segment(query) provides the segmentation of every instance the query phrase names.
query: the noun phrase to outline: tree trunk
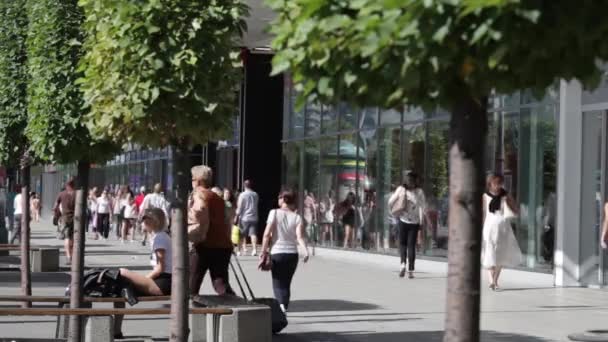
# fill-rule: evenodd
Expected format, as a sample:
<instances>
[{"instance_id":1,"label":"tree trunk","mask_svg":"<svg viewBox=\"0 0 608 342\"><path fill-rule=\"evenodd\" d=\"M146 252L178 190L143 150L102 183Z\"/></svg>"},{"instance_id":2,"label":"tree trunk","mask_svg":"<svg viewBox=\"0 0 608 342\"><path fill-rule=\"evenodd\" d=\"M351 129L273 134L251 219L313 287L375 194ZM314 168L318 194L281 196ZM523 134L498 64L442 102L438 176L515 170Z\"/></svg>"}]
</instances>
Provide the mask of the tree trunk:
<instances>
[{"instance_id":1,"label":"tree trunk","mask_svg":"<svg viewBox=\"0 0 608 342\"><path fill-rule=\"evenodd\" d=\"M172 218L171 230L173 267L172 276L171 315L170 329L171 333L170 338L170 342L187 342L189 333L189 267L186 210L187 197L189 189L188 183L189 164L187 156L187 149L184 147L177 147L174 151L174 169L176 173L174 177L175 182L174 197L171 214Z\"/></svg>"},{"instance_id":2,"label":"tree trunk","mask_svg":"<svg viewBox=\"0 0 608 342\"><path fill-rule=\"evenodd\" d=\"M72 258L71 273L70 298L70 308L80 308L83 301L83 294L82 289L84 269L85 234L87 221L86 212L87 204L86 197L88 189L88 183L90 164L86 161L78 161L78 179L76 195L74 222L74 246ZM82 339L82 316L70 316L68 341L73 342L80 342Z\"/></svg>"},{"instance_id":3,"label":"tree trunk","mask_svg":"<svg viewBox=\"0 0 608 342\"><path fill-rule=\"evenodd\" d=\"M484 188L484 156L487 128L487 98L477 99L470 97L463 99L453 107L450 125L451 137L450 141L449 176L450 185L449 200L449 241L446 321L444 342L479 342L480 278L481 264L480 260L482 229L482 196Z\"/></svg>"},{"instance_id":4,"label":"tree trunk","mask_svg":"<svg viewBox=\"0 0 608 342\"><path fill-rule=\"evenodd\" d=\"M32 294L31 285L30 251L30 208L29 204L30 178L30 166L28 161L24 161L21 170L22 176L22 190L21 188L22 204L21 229L20 236L21 258L21 291L22 295L30 296ZM23 302L22 307L27 308L31 307L31 302Z\"/></svg>"}]
</instances>

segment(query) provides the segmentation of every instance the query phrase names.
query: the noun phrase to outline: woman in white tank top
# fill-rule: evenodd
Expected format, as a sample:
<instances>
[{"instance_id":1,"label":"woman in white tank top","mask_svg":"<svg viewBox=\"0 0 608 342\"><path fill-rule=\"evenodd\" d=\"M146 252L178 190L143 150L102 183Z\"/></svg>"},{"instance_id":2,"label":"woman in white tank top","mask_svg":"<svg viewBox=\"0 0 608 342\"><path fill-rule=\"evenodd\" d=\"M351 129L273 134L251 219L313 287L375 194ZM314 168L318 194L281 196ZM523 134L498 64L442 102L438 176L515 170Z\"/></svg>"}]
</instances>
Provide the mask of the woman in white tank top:
<instances>
[{"instance_id":1,"label":"woman in white tank top","mask_svg":"<svg viewBox=\"0 0 608 342\"><path fill-rule=\"evenodd\" d=\"M293 191L283 191L279 197L279 209L272 210L269 214L263 239L261 260L265 260L270 257L274 294L283 311L286 312L288 308L291 294L290 287L293 276L297 267L299 257L298 250L298 244L305 253L304 262L308 261L309 255L304 232L304 223L302 217L296 213L296 208L295 208L297 196ZM270 247L272 240L272 247Z\"/></svg>"}]
</instances>

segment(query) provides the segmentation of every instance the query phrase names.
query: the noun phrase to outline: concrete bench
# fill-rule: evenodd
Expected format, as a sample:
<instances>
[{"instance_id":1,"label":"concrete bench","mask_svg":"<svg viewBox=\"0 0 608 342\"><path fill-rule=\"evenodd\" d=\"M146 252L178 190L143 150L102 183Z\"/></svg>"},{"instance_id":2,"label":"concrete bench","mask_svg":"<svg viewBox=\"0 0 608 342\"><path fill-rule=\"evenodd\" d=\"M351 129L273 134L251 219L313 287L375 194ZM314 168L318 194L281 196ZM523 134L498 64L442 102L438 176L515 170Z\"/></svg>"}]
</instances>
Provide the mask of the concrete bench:
<instances>
[{"instance_id":1,"label":"concrete bench","mask_svg":"<svg viewBox=\"0 0 608 342\"><path fill-rule=\"evenodd\" d=\"M9 316L81 316L85 317L84 331L84 342L114 342L114 315L121 315L126 316L131 315L170 315L170 308L156 308L134 309L133 308L109 309L77 308L78 309L62 308L53 309L51 308L0 308L0 315ZM224 315L230 315L234 313L231 309L221 308L190 308L190 317L199 317L194 322L222 322L216 317ZM204 326L208 337L200 341L209 342L226 342L231 340L221 340L216 337L220 335L218 329L220 325L213 325L210 327Z\"/></svg>"},{"instance_id":2,"label":"concrete bench","mask_svg":"<svg viewBox=\"0 0 608 342\"><path fill-rule=\"evenodd\" d=\"M197 296L193 297L193 306L204 304L208 308L228 308L232 310L232 314L213 317L190 316L190 325L191 329L190 342L208 342L212 341L225 342L271 342L272 338L271 323L272 325L271 311L269 307L265 305L251 304L239 297L229 296ZM211 339L207 328L213 326L215 330L219 331L219 335L217 340ZM212 319L219 319L219 322L209 321Z\"/></svg>"},{"instance_id":3,"label":"concrete bench","mask_svg":"<svg viewBox=\"0 0 608 342\"><path fill-rule=\"evenodd\" d=\"M55 272L59 271L60 250L58 247L48 246L30 246L30 265L31 272ZM1 244L0 247L0 251L4 251L8 252L13 251L20 251L21 247L19 245Z\"/></svg>"}]
</instances>

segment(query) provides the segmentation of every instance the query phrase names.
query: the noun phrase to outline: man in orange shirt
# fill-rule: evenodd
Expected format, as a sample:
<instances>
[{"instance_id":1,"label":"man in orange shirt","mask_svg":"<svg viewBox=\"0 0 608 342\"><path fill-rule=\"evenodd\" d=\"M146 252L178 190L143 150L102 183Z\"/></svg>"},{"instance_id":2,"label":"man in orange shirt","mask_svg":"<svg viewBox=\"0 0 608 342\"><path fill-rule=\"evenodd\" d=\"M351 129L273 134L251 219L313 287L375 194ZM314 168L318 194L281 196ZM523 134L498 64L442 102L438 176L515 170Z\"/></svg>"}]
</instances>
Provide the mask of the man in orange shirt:
<instances>
[{"instance_id":1,"label":"man in orange shirt","mask_svg":"<svg viewBox=\"0 0 608 342\"><path fill-rule=\"evenodd\" d=\"M230 236L231 228L225 217L225 203L223 199L211 190L212 186L212 169L201 164L192 168L192 184L193 190L188 203L188 236L192 246L190 250L190 289L192 295L198 295L205 273L209 270L215 291L220 295L228 294L233 295L235 294L229 283L229 273L228 269L233 248Z\"/></svg>"}]
</instances>

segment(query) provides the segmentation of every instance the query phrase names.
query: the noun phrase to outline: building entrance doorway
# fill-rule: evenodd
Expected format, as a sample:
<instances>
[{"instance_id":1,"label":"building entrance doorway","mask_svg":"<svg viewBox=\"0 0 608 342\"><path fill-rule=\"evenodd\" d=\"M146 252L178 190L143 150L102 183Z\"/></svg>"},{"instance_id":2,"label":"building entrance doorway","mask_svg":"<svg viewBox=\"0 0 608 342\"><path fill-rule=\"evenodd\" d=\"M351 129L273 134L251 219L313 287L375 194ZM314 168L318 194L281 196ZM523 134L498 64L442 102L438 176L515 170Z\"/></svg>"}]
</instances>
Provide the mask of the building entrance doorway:
<instances>
[{"instance_id":1,"label":"building entrance doorway","mask_svg":"<svg viewBox=\"0 0 608 342\"><path fill-rule=\"evenodd\" d=\"M601 239L602 223L604 219L604 205L608 199L608 122L608 107L607 109L588 111L583 113L582 183L580 254L580 282L593 286L604 286L608 284L608 253L601 248Z\"/></svg>"}]
</instances>

